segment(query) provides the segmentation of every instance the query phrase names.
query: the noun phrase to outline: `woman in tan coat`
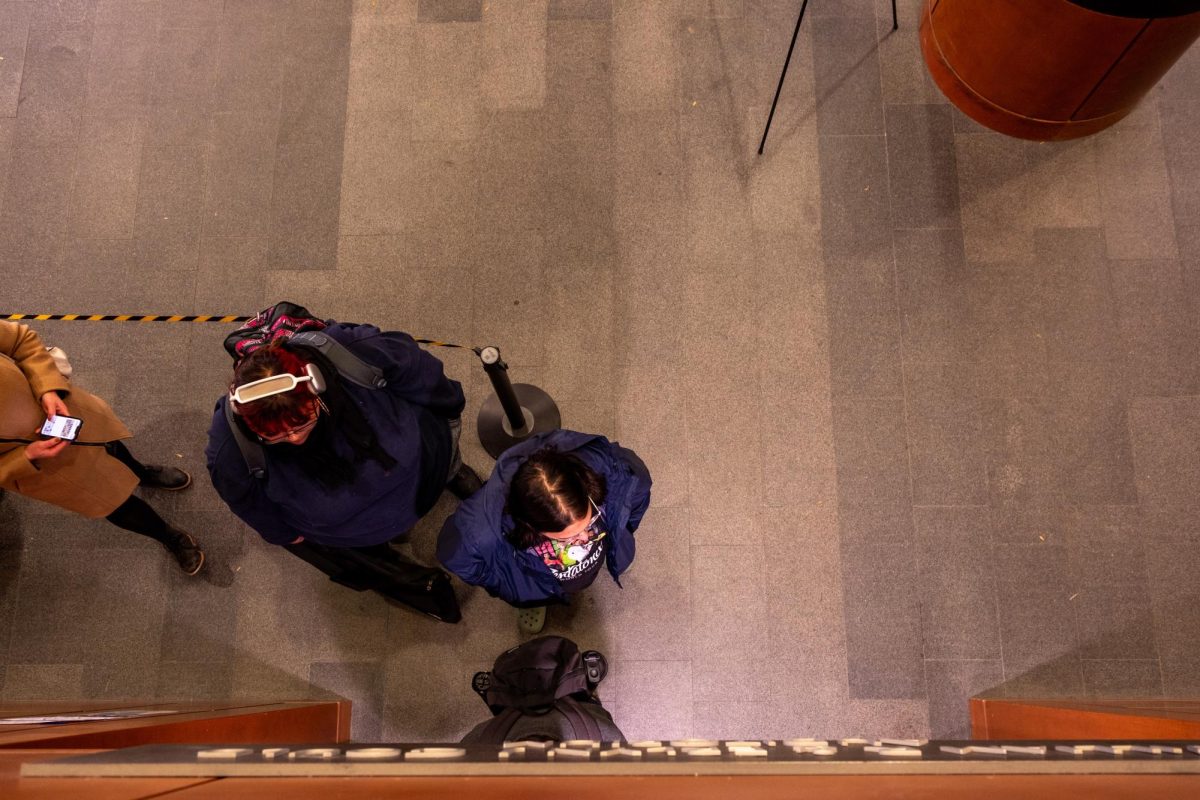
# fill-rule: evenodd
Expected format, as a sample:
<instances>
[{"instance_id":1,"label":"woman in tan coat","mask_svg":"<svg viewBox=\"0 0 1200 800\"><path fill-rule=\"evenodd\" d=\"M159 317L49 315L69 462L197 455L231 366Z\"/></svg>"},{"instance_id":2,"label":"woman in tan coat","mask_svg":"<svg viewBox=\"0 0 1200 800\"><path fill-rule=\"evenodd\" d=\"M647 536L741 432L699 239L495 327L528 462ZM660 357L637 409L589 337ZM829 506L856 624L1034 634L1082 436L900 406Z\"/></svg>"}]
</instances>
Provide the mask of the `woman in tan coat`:
<instances>
[{"instance_id":1,"label":"woman in tan coat","mask_svg":"<svg viewBox=\"0 0 1200 800\"><path fill-rule=\"evenodd\" d=\"M189 533L171 527L151 507L131 492L138 486L181 491L192 482L189 474L176 468L143 465L136 460L120 440L132 435L103 400L70 385L37 335L28 326L0 320L0 488L50 503L90 518L104 517L115 525L153 538L165 546L175 557L185 574L196 575L204 563L204 554ZM38 432L46 419L55 415L70 416L84 420L75 441L42 438Z\"/></svg>"}]
</instances>

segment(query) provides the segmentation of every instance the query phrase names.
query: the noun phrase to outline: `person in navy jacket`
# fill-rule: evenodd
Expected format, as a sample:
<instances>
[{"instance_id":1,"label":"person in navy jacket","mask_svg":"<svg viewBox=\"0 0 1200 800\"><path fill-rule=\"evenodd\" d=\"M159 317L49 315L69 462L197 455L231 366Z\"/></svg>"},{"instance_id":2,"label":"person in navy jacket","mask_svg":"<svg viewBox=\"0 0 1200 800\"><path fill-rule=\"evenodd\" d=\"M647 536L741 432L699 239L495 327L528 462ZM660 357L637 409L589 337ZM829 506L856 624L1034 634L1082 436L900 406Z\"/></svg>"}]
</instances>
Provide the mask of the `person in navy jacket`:
<instances>
[{"instance_id":1,"label":"person in navy jacket","mask_svg":"<svg viewBox=\"0 0 1200 800\"><path fill-rule=\"evenodd\" d=\"M445 523L438 538L437 557L444 567L469 584L478 585L517 608L521 630L534 634L543 628L547 604L566 604L571 596L591 584L604 564L619 586L619 576L629 567L635 556L634 534L649 504L652 480L645 465L635 453L598 435L558 430L537 435L503 452L485 486L464 502Z\"/></svg>"},{"instance_id":2,"label":"person in navy jacket","mask_svg":"<svg viewBox=\"0 0 1200 800\"><path fill-rule=\"evenodd\" d=\"M217 401L205 456L214 487L233 512L271 544L286 545L307 541L331 547L375 547L404 534L432 507L450 479L450 488L464 496L481 484L470 468L461 464L457 442L464 397L460 383L446 378L440 361L420 348L408 334L382 331L372 325L329 322L322 330L361 360L382 369L387 382L385 388L366 388L340 378L335 366L315 350L276 342L259 348L238 362L231 390L267 376L289 373L298 379L294 389L234 406L242 432L262 446L267 468L262 479L252 476L225 417L225 403L233 402L229 394ZM319 394L307 376L310 363L317 366L326 386ZM455 485L466 482L470 490L461 492Z\"/></svg>"}]
</instances>

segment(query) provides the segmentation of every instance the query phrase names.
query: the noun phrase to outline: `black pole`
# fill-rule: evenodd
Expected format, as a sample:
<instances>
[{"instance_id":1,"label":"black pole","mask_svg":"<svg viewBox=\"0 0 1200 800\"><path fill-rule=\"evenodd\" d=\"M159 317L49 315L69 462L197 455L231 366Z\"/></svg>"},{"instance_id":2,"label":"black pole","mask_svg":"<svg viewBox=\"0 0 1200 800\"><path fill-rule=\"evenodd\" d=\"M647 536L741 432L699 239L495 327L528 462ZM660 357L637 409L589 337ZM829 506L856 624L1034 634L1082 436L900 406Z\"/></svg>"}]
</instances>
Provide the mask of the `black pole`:
<instances>
[{"instance_id":1,"label":"black pole","mask_svg":"<svg viewBox=\"0 0 1200 800\"><path fill-rule=\"evenodd\" d=\"M480 358L513 433L518 434L526 429L526 419L507 372L507 365L501 358L497 347L484 347L480 352Z\"/></svg>"},{"instance_id":2,"label":"black pole","mask_svg":"<svg viewBox=\"0 0 1200 800\"><path fill-rule=\"evenodd\" d=\"M803 0L791 41L783 67L760 144L757 153L761 155L764 149L766 140L790 61L808 2L808 0Z\"/></svg>"},{"instance_id":3,"label":"black pole","mask_svg":"<svg viewBox=\"0 0 1200 800\"><path fill-rule=\"evenodd\" d=\"M561 415L556 404L546 392L531 384L512 384L508 372L507 366L501 358L499 349L493 346L476 350L495 391L482 403L477 420L477 432L484 449L494 458L498 458L505 450L535 434L559 428L561 424Z\"/></svg>"},{"instance_id":4,"label":"black pole","mask_svg":"<svg viewBox=\"0 0 1200 800\"><path fill-rule=\"evenodd\" d=\"M898 25L897 4L896 0L892 0L893 24L893 31L898 30Z\"/></svg>"}]
</instances>

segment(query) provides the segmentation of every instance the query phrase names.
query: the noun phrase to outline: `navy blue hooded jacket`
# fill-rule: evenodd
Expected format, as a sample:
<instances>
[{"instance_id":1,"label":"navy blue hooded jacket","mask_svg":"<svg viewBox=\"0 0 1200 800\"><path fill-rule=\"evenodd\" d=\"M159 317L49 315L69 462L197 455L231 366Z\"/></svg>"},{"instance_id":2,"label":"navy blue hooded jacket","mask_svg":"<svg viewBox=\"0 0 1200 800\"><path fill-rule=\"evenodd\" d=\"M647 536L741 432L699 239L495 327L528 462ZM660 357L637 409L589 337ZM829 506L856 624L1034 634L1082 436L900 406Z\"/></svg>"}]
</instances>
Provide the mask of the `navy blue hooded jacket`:
<instances>
[{"instance_id":1,"label":"navy blue hooded jacket","mask_svg":"<svg viewBox=\"0 0 1200 800\"><path fill-rule=\"evenodd\" d=\"M383 449L398 462L388 471L371 458L357 464L358 476L352 484L330 489L305 473L296 462L278 457L285 444L263 445L267 473L263 480L252 477L226 421L223 396L216 404L205 455L214 487L233 512L272 544L287 544L299 537L333 547L363 547L385 542L407 531L432 507L444 487L453 454L448 420L460 416L465 402L460 383L446 378L441 361L421 349L407 334L330 320L324 332L347 347L358 358L383 370L388 386L370 390L342 380L343 389L358 405ZM340 456L353 461L349 443L338 439L334 445Z\"/></svg>"},{"instance_id":2,"label":"navy blue hooded jacket","mask_svg":"<svg viewBox=\"0 0 1200 800\"><path fill-rule=\"evenodd\" d=\"M505 509L511 483L518 468L531 454L547 446L564 453L572 453L606 479L607 493L603 506L611 543L607 555L607 566L615 581L632 563L635 553L634 534L648 506L652 481L644 463L635 453L598 435L559 430L537 435L503 452L485 486L462 503L444 525L437 541L437 560L468 584L482 586L492 595L518 607L545 605L548 601L566 603L568 598L550 570L538 556L517 549L505 538L515 525Z\"/></svg>"}]
</instances>

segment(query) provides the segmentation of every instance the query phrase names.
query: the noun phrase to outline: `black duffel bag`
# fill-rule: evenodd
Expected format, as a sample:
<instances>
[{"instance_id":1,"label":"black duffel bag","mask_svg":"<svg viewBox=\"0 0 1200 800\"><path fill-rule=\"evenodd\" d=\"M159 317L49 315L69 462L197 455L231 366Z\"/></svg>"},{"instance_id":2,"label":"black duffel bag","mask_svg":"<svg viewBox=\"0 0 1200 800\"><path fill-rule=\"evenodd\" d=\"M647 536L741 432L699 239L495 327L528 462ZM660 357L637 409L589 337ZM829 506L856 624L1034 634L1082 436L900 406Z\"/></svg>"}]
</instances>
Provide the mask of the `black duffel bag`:
<instances>
[{"instance_id":1,"label":"black duffel bag","mask_svg":"<svg viewBox=\"0 0 1200 800\"><path fill-rule=\"evenodd\" d=\"M462 616L449 576L441 570L407 561L387 544L364 548L335 548L307 541L296 544L285 545L286 549L326 574L336 583L358 591L376 591L390 601L402 604L442 622L458 623Z\"/></svg>"}]
</instances>

